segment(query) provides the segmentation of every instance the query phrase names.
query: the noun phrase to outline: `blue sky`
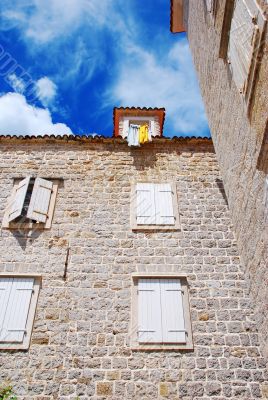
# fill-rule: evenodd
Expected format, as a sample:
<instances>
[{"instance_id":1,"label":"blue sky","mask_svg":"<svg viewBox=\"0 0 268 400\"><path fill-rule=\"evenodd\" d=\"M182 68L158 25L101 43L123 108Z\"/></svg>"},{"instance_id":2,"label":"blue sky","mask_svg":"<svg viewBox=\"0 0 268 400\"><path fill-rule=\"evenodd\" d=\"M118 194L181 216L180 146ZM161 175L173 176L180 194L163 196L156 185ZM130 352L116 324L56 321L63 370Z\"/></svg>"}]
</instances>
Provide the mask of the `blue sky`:
<instances>
[{"instance_id":1,"label":"blue sky","mask_svg":"<svg viewBox=\"0 0 268 400\"><path fill-rule=\"evenodd\" d=\"M147 0L143 2L134 0L28 0L1 0L0 9L0 134L18 134L73 133L77 134L96 133L111 136L113 130L112 107L123 106L166 107L166 118L164 132L166 136L187 135L209 136L209 130L187 41L185 34L172 34L169 29L170 8L168 0Z\"/></svg>"}]
</instances>

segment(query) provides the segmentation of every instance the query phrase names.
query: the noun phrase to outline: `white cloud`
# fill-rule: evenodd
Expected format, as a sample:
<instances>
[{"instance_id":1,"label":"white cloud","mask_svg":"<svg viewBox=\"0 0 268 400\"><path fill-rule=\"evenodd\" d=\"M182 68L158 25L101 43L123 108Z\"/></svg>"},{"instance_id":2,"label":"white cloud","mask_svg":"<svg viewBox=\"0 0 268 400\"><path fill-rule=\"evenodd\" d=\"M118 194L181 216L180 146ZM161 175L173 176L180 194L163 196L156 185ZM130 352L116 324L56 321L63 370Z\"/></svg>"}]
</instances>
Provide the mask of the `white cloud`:
<instances>
[{"instance_id":1,"label":"white cloud","mask_svg":"<svg viewBox=\"0 0 268 400\"><path fill-rule=\"evenodd\" d=\"M22 93L24 92L25 88L25 84L24 80L17 76L16 75L15 73L8 75L7 80L8 82L15 92Z\"/></svg>"},{"instance_id":2,"label":"white cloud","mask_svg":"<svg viewBox=\"0 0 268 400\"><path fill-rule=\"evenodd\" d=\"M169 118L170 122L166 130L169 136L184 134L185 135L200 132L201 135L207 127L206 117L193 68L189 49L186 40L175 44L168 54L164 58L158 59L153 53L149 53L138 47L134 46L128 48L128 57L125 57L126 62L122 64L118 79L113 87L107 94L109 104L115 103L126 106L165 107Z\"/></svg>"},{"instance_id":3,"label":"white cloud","mask_svg":"<svg viewBox=\"0 0 268 400\"><path fill-rule=\"evenodd\" d=\"M53 123L51 115L48 109L44 109L32 106L28 104L24 96L18 93L8 93L0 97L0 134L11 135L38 135L53 134L57 135L72 134L71 129L66 125L62 123Z\"/></svg>"},{"instance_id":4,"label":"white cloud","mask_svg":"<svg viewBox=\"0 0 268 400\"><path fill-rule=\"evenodd\" d=\"M17 27L23 30L26 38L31 38L34 42L43 43L49 42L58 37L64 37L81 25L81 22L86 21L90 26L95 25L101 26L109 21L108 17L113 0L66 0L62 1L54 0L14 0L11 5L10 0L2 0L2 23L5 24L5 28Z\"/></svg>"},{"instance_id":5,"label":"white cloud","mask_svg":"<svg viewBox=\"0 0 268 400\"><path fill-rule=\"evenodd\" d=\"M46 106L47 106L54 101L55 97L57 93L57 87L55 83L47 77L43 77L36 82L36 92L39 99L45 107Z\"/></svg>"}]
</instances>

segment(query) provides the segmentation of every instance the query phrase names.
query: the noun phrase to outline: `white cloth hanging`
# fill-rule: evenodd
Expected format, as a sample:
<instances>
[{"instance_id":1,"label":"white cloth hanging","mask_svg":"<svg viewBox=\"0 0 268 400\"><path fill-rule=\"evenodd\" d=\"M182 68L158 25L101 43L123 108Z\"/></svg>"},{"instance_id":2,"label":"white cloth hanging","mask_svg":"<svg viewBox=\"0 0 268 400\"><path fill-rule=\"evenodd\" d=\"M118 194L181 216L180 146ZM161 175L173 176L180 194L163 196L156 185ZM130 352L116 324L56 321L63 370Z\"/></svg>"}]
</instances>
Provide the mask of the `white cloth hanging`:
<instances>
[{"instance_id":1,"label":"white cloth hanging","mask_svg":"<svg viewBox=\"0 0 268 400\"><path fill-rule=\"evenodd\" d=\"M128 146L140 146L139 141L139 125L130 124L127 138L128 144Z\"/></svg>"}]
</instances>

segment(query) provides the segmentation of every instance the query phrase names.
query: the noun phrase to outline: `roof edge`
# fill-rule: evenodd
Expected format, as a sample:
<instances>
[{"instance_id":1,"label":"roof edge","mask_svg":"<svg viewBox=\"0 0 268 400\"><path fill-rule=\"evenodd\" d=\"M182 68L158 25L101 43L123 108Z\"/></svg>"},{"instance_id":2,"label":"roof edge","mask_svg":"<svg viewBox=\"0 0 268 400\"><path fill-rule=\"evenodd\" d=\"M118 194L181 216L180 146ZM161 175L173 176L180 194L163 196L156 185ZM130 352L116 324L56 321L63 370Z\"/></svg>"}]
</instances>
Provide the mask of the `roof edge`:
<instances>
[{"instance_id":1,"label":"roof edge","mask_svg":"<svg viewBox=\"0 0 268 400\"><path fill-rule=\"evenodd\" d=\"M183 21L183 0L170 0L170 31L173 33L181 33L186 31Z\"/></svg>"},{"instance_id":2,"label":"roof edge","mask_svg":"<svg viewBox=\"0 0 268 400\"><path fill-rule=\"evenodd\" d=\"M0 140L20 140L24 141L29 140L33 141L36 140L55 140L67 142L74 141L84 141L95 142L99 141L112 142L126 142L126 140L120 136L114 137L108 137L101 135L93 135L95 136L89 135L22 135L18 136L12 135L0 135ZM212 142L212 139L208 137L196 136L175 136L171 137L159 136L154 136L152 142L157 141L199 141L199 140Z\"/></svg>"}]
</instances>

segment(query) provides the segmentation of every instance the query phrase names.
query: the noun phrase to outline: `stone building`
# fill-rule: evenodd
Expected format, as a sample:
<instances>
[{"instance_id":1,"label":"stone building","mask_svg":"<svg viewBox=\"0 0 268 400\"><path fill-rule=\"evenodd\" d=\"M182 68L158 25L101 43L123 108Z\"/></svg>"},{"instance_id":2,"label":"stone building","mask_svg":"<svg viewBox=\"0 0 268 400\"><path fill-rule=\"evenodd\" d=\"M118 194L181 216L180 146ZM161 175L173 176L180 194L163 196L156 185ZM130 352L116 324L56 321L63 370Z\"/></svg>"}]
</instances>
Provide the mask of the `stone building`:
<instances>
[{"instance_id":1,"label":"stone building","mask_svg":"<svg viewBox=\"0 0 268 400\"><path fill-rule=\"evenodd\" d=\"M186 31L189 41L205 105L213 140L230 210L235 235L254 305L255 316L261 337L262 348L267 358L268 354L268 226L268 81L267 77L268 67L268 40L267 21L268 5L266 0L171 0L171 31L176 32Z\"/></svg>"},{"instance_id":2,"label":"stone building","mask_svg":"<svg viewBox=\"0 0 268 400\"><path fill-rule=\"evenodd\" d=\"M161 113L155 117L161 134L139 147L129 147L124 138L84 137L1 137L0 212L2 223L0 242L1 259L0 264L1 327L0 338L0 381L12 384L14 393L21 399L51 400L56 399L223 399L237 398L250 400L268 397L267 372L260 351L258 334L243 268L241 264L222 181L212 141L201 138L162 138ZM147 119L149 110L119 109L114 118L118 128L123 117ZM150 202L156 207L152 213Z\"/></svg>"}]
</instances>

